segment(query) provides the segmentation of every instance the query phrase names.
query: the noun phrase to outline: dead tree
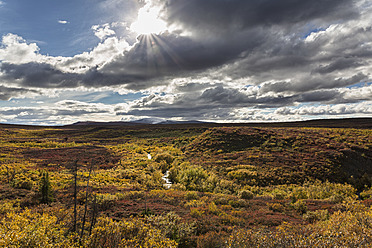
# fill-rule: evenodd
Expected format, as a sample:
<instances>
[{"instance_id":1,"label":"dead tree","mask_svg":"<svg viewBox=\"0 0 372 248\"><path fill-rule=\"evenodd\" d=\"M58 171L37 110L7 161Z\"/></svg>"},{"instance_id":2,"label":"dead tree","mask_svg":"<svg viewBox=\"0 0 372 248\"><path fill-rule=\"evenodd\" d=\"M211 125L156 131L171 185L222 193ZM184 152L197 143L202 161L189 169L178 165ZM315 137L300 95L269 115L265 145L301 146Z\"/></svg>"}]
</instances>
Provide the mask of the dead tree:
<instances>
[{"instance_id":1,"label":"dead tree","mask_svg":"<svg viewBox=\"0 0 372 248\"><path fill-rule=\"evenodd\" d=\"M77 174L78 166L77 164L78 160L74 161L73 166L74 184L74 196L73 194L74 202L74 211L73 228L73 232L76 232L77 230Z\"/></svg>"},{"instance_id":2,"label":"dead tree","mask_svg":"<svg viewBox=\"0 0 372 248\"><path fill-rule=\"evenodd\" d=\"M81 241L82 239L84 234L84 230L85 226L87 212L88 206L89 187L89 184L92 171L94 166L93 163L92 163L89 169L89 173L87 181L86 189L85 202L85 206L83 218L82 223L80 238Z\"/></svg>"}]
</instances>

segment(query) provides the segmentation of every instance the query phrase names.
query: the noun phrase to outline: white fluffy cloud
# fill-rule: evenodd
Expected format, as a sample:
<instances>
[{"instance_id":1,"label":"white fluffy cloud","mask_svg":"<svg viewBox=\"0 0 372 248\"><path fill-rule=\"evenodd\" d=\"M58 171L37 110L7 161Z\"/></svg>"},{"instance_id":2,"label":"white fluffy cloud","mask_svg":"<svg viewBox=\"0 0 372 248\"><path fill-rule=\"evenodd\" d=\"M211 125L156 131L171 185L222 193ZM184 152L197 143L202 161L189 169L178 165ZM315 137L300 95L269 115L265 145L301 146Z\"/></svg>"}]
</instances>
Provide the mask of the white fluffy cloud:
<instances>
[{"instance_id":1,"label":"white fluffy cloud","mask_svg":"<svg viewBox=\"0 0 372 248\"><path fill-rule=\"evenodd\" d=\"M0 48L0 61L6 62L14 64L23 64L33 62L40 63L45 62L44 56L39 54L39 48L36 43L28 43L21 37L17 35L13 34L8 34L2 37L2 45Z\"/></svg>"},{"instance_id":2,"label":"white fluffy cloud","mask_svg":"<svg viewBox=\"0 0 372 248\"><path fill-rule=\"evenodd\" d=\"M96 25L92 26L92 29L97 37L101 40L102 40L107 37L115 35L115 31L111 29L109 24L106 24L102 25Z\"/></svg>"}]
</instances>

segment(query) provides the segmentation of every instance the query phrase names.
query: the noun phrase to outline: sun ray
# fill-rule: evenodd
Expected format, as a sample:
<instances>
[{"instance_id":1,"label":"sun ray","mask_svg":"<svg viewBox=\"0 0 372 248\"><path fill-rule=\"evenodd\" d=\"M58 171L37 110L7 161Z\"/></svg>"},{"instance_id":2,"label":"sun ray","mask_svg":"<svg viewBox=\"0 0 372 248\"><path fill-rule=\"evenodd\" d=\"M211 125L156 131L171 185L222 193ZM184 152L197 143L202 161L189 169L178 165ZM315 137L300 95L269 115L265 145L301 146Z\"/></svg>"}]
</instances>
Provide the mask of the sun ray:
<instances>
[{"instance_id":1,"label":"sun ray","mask_svg":"<svg viewBox=\"0 0 372 248\"><path fill-rule=\"evenodd\" d=\"M184 67L184 63L185 64L182 58L162 39L161 38L161 37L154 35L153 38L154 38L154 42L169 56L173 63L180 67Z\"/></svg>"}]
</instances>

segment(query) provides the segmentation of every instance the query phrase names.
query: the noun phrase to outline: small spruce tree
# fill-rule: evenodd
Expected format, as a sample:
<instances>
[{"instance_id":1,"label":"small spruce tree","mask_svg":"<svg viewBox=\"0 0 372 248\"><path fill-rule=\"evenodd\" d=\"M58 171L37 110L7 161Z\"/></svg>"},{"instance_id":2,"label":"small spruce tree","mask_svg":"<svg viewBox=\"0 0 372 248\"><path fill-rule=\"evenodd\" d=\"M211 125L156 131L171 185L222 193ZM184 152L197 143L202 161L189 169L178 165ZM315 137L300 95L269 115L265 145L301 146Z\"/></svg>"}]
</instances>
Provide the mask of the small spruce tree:
<instances>
[{"instance_id":1,"label":"small spruce tree","mask_svg":"<svg viewBox=\"0 0 372 248\"><path fill-rule=\"evenodd\" d=\"M41 176L39 188L40 198L41 196L40 202L43 203L47 204L53 201L52 190L48 172L46 171L42 171L41 174Z\"/></svg>"}]
</instances>

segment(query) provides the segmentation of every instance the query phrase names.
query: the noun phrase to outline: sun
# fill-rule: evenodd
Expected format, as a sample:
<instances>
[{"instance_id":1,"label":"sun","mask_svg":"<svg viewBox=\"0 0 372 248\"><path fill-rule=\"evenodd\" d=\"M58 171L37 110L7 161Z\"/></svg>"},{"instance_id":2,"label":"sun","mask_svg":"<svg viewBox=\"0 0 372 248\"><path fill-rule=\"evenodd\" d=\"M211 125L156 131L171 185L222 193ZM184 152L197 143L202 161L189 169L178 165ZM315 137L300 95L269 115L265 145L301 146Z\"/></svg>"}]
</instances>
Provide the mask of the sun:
<instances>
[{"instance_id":1,"label":"sun","mask_svg":"<svg viewBox=\"0 0 372 248\"><path fill-rule=\"evenodd\" d=\"M148 3L143 7L139 10L137 20L133 23L131 24L130 29L131 30L136 33L140 35L158 34L162 32L167 30L167 26L165 21L164 21L159 18L160 8L158 7L152 6Z\"/></svg>"}]
</instances>

